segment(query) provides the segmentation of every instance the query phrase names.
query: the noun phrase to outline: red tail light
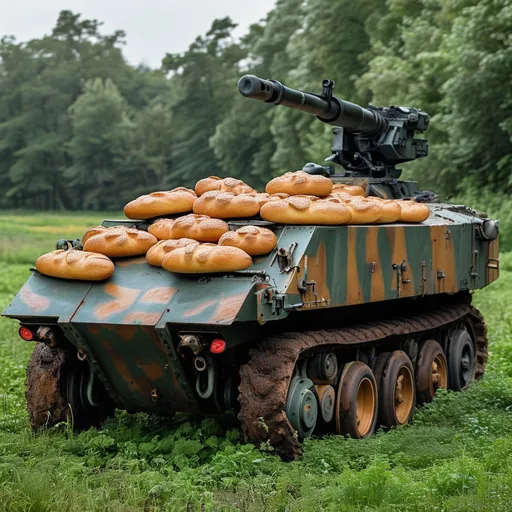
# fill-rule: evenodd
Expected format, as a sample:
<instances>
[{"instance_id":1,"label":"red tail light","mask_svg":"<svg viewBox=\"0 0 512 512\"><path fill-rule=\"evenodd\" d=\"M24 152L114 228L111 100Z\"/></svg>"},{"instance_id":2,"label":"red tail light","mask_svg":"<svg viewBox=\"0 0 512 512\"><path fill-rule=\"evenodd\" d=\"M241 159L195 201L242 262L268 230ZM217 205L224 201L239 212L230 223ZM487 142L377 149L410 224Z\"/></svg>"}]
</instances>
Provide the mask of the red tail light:
<instances>
[{"instance_id":1,"label":"red tail light","mask_svg":"<svg viewBox=\"0 0 512 512\"><path fill-rule=\"evenodd\" d=\"M21 326L19 330L19 334L22 339L26 341L33 341L35 337L34 333L29 329L26 327Z\"/></svg>"},{"instance_id":2,"label":"red tail light","mask_svg":"<svg viewBox=\"0 0 512 512\"><path fill-rule=\"evenodd\" d=\"M210 348L210 352L213 354L221 354L219 353L225 352L224 351L226 347L226 343L224 340L220 339L214 339L211 343Z\"/></svg>"}]
</instances>

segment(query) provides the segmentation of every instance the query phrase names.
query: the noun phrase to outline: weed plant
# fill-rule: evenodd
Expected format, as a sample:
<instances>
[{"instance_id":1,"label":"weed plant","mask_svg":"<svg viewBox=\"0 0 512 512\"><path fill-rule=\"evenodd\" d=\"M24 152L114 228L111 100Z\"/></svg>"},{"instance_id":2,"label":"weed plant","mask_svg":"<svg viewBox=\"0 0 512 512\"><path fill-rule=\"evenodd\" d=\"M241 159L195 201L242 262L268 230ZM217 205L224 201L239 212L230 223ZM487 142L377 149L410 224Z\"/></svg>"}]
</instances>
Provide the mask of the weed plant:
<instances>
[{"instance_id":1,"label":"weed plant","mask_svg":"<svg viewBox=\"0 0 512 512\"><path fill-rule=\"evenodd\" d=\"M113 512L138 511L345 511L511 511L512 496L512 253L503 258L503 271L500 280L474 295L474 303L483 313L489 326L490 356L485 377L464 393L440 392L433 403L418 409L412 425L377 434L369 439L359 441L336 436L306 441L303 460L290 463L282 463L268 447L243 444L234 418L228 415L218 420L210 418L201 420L179 415L171 420L145 414L129 414L120 410L100 428L76 434L65 423L35 435L30 431L24 401L25 368L32 346L18 338L16 321L0 319L0 511L109 511ZM5 251L0 258L0 308L6 306L29 274L35 248L30 246L30 261L14 264L12 255ZM74 216L65 220L47 219L49 226L62 225L72 237L80 235L83 228L98 223L98 218ZM41 237L41 248L52 243L63 234L45 232ZM46 226L41 218L24 219L29 227ZM20 230L20 244L27 243ZM34 231L27 228L32 241Z\"/></svg>"}]
</instances>

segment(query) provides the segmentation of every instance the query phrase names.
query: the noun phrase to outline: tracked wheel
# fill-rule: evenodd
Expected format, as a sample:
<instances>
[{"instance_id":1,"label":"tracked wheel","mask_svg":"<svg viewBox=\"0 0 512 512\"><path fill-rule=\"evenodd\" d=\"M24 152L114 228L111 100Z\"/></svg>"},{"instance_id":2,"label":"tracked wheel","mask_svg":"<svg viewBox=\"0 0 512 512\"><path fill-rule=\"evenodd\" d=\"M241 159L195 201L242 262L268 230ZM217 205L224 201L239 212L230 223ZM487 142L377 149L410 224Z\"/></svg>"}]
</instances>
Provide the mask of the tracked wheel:
<instances>
[{"instance_id":1,"label":"tracked wheel","mask_svg":"<svg viewBox=\"0 0 512 512\"><path fill-rule=\"evenodd\" d=\"M433 340L426 340L421 347L418 357L416 368L417 399L419 404L427 403L432 401L438 389L447 389L448 385L448 372L446 358L443 350L437 341Z\"/></svg>"},{"instance_id":2,"label":"tracked wheel","mask_svg":"<svg viewBox=\"0 0 512 512\"><path fill-rule=\"evenodd\" d=\"M447 352L448 378L449 388L456 391L460 391L466 389L475 378L476 358L474 343L470 335L466 330L460 329L455 329L450 333L449 338Z\"/></svg>"},{"instance_id":3,"label":"tracked wheel","mask_svg":"<svg viewBox=\"0 0 512 512\"><path fill-rule=\"evenodd\" d=\"M380 424L386 427L390 427L402 425L409 423L413 416L416 403L416 390L413 365L410 359L405 352L398 350L391 353L383 353L379 355L375 367L375 375L379 391L379 420Z\"/></svg>"},{"instance_id":4,"label":"tracked wheel","mask_svg":"<svg viewBox=\"0 0 512 512\"><path fill-rule=\"evenodd\" d=\"M345 365L338 387L336 402L336 432L341 435L348 435L353 438L362 439L372 434L376 428L378 408L378 395L376 382L372 370L365 364L359 361L355 361Z\"/></svg>"}]
</instances>

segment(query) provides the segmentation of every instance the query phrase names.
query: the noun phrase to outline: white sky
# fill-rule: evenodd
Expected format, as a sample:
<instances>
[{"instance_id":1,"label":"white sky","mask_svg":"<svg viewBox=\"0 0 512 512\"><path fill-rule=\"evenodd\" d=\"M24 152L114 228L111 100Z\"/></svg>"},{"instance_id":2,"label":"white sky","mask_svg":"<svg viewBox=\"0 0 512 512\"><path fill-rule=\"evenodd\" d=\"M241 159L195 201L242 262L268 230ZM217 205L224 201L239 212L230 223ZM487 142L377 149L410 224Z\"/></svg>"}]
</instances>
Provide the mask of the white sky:
<instances>
[{"instance_id":1,"label":"white sky","mask_svg":"<svg viewBox=\"0 0 512 512\"><path fill-rule=\"evenodd\" d=\"M159 67L161 59L168 53L183 52L197 36L206 32L214 19L229 16L238 24L236 35L241 36L249 25L262 19L268 11L273 8L275 0L259 0L255 1L237 0L105 0L0 0L0 38L4 35L14 35L18 41L25 41L50 33L60 11L65 9L82 14L82 18L95 19L104 22L102 29L103 33L111 33L116 30L125 30L127 43L123 51L129 62L136 65L142 62L153 67Z\"/></svg>"}]
</instances>

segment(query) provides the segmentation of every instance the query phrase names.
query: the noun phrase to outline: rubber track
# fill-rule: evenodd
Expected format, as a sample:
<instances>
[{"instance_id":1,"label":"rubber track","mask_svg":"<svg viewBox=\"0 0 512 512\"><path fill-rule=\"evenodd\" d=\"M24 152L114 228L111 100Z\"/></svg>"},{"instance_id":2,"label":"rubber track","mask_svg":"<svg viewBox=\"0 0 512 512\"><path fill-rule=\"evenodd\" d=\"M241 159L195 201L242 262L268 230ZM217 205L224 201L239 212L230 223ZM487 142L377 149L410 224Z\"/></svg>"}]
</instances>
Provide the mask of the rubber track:
<instances>
[{"instance_id":1,"label":"rubber track","mask_svg":"<svg viewBox=\"0 0 512 512\"><path fill-rule=\"evenodd\" d=\"M241 381L239 388L240 413L239 418L246 441L256 444L269 443L284 460L292 460L302 455L302 447L285 414L285 406L289 382L297 360L302 352L324 345L360 344L381 341L391 336L401 336L423 333L465 318L470 320L474 329L477 352L476 379L482 376L487 358L487 344L486 329L482 315L468 303L456 303L418 315L356 325L337 330L322 330L307 332L290 332L267 338L250 350L250 361L240 369Z\"/></svg>"}]
</instances>

